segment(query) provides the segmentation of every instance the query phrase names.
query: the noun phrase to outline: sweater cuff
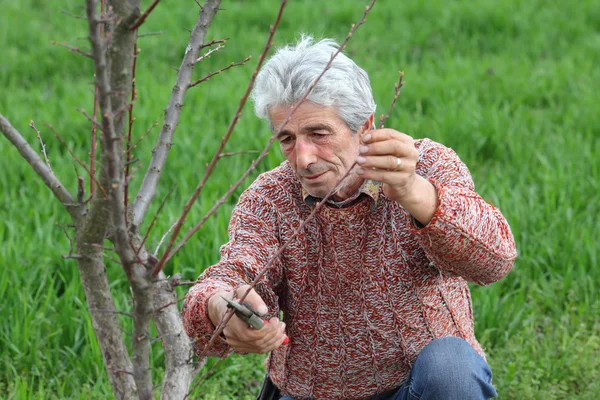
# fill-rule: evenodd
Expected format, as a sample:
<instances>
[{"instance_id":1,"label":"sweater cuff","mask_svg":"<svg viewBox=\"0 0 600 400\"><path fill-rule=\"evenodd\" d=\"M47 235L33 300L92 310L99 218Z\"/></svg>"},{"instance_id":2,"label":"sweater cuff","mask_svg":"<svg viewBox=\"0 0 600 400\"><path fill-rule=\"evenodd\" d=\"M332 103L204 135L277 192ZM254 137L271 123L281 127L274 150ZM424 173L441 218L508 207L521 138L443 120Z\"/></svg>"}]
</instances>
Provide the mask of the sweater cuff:
<instances>
[{"instance_id":1,"label":"sweater cuff","mask_svg":"<svg viewBox=\"0 0 600 400\"><path fill-rule=\"evenodd\" d=\"M436 193L436 209L432 218L428 224L424 225L411 215L407 228L413 233L420 234L422 230L432 227L442 214L443 214L442 203L441 204L442 198L441 194L444 189L437 180L430 178L425 178L434 186Z\"/></svg>"},{"instance_id":2,"label":"sweater cuff","mask_svg":"<svg viewBox=\"0 0 600 400\"><path fill-rule=\"evenodd\" d=\"M212 295L221 290L229 291L233 288L222 282L207 282L205 281L191 288L188 293L182 311L185 329L189 336L194 342L194 347L196 354L200 354L209 342L216 329L211 320L208 313L208 302ZM211 347L207 351L206 355L222 356L232 351L221 334L215 340Z\"/></svg>"}]
</instances>

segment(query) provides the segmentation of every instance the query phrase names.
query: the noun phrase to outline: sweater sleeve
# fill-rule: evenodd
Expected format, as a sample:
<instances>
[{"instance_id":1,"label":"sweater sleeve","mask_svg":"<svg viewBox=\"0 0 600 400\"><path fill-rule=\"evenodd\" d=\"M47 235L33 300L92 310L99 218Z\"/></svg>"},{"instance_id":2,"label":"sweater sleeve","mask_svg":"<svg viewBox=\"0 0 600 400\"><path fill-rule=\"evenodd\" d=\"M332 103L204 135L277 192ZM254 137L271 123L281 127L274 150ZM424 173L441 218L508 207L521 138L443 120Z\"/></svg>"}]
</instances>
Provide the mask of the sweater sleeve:
<instances>
[{"instance_id":1,"label":"sweater sleeve","mask_svg":"<svg viewBox=\"0 0 600 400\"><path fill-rule=\"evenodd\" d=\"M517 254L514 239L507 221L496 207L487 203L474 190L474 184L468 169L453 150L427 139L416 142L419 152L419 159L416 172L430 181L435 187L438 198L437 208L431 221L427 226L419 228L414 222L410 228L417 237L427 256L441 272L460 276L479 285L488 285L501 279L510 272Z\"/></svg>"},{"instance_id":2,"label":"sweater sleeve","mask_svg":"<svg viewBox=\"0 0 600 400\"><path fill-rule=\"evenodd\" d=\"M194 340L195 351L200 354L208 343L215 329L208 315L208 301L212 295L221 290L228 291L246 284L250 284L266 265L279 248L279 242L276 231L275 208L268 203L254 190L248 189L241 197L232 214L228 230L229 241L220 248L221 261L206 269L200 276L197 283L187 293L182 310L183 322L188 335ZM269 308L269 316L279 316L278 298L273 288L277 286L281 279L281 267L280 260L276 260L254 288ZM211 356L223 356L232 350L220 336L206 353Z\"/></svg>"}]
</instances>

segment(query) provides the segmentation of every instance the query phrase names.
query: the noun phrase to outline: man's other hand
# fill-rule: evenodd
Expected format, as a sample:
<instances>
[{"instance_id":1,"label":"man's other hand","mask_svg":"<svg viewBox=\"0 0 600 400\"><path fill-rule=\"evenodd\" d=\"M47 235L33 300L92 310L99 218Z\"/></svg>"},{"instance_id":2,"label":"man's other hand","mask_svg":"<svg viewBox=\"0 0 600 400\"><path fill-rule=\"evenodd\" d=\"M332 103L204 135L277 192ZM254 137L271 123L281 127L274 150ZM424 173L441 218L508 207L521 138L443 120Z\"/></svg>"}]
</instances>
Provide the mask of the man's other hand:
<instances>
[{"instance_id":1,"label":"man's other hand","mask_svg":"<svg viewBox=\"0 0 600 400\"><path fill-rule=\"evenodd\" d=\"M285 333L285 324L276 317L266 321L262 329L258 330L252 328L245 322L240 319L234 314L227 324L223 332L227 343L237 352L242 354L249 353L263 354L272 351L281 345L287 337ZM226 292L222 291L217 292L209 299L208 306L209 316L214 326L218 326L223 316L227 310L227 304L223 298L224 297L230 300L234 300L234 290ZM263 315L268 312L268 308L260 296L252 288L245 300L259 315ZM248 284L235 289L236 298L240 298L248 289Z\"/></svg>"}]
</instances>

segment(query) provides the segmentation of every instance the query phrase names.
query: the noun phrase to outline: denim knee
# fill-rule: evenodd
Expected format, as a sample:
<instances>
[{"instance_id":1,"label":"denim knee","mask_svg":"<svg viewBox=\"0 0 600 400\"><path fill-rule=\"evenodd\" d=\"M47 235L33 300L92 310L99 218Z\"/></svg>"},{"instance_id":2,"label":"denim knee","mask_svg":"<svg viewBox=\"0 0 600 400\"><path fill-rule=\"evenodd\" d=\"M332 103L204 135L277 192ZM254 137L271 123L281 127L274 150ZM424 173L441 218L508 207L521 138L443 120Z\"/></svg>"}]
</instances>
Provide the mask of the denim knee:
<instances>
[{"instance_id":1,"label":"denim knee","mask_svg":"<svg viewBox=\"0 0 600 400\"><path fill-rule=\"evenodd\" d=\"M462 400L477 399L488 399L496 396L496 391L490 382L492 375L490 368L484 359L465 340L455 337L445 337L433 341L423 348L416 360L412 370L410 388L411 394L421 399L458 399Z\"/></svg>"}]
</instances>

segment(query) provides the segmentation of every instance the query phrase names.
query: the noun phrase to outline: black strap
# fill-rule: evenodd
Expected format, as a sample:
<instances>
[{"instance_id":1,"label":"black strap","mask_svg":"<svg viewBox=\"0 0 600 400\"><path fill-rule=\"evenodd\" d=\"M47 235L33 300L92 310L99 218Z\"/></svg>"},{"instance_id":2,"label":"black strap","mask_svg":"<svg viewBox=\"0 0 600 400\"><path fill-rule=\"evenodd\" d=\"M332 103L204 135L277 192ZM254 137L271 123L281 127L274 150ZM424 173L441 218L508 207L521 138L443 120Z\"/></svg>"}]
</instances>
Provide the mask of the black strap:
<instances>
[{"instance_id":1,"label":"black strap","mask_svg":"<svg viewBox=\"0 0 600 400\"><path fill-rule=\"evenodd\" d=\"M267 374L260 392L256 400L277 400L280 398L280 394L279 389L275 386L271 380Z\"/></svg>"}]
</instances>

